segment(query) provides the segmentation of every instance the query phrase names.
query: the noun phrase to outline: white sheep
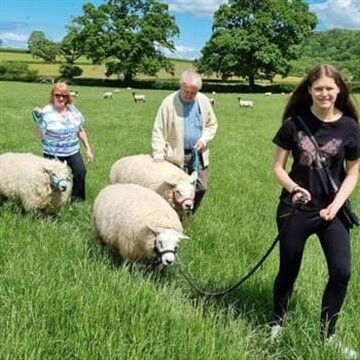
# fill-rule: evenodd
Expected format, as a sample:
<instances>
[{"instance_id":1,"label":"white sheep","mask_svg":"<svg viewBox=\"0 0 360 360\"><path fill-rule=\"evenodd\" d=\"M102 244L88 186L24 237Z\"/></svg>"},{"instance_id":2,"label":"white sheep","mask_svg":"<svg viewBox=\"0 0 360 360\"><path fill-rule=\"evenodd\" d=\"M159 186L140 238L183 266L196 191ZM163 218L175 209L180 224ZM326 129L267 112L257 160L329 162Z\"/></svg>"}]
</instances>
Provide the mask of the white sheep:
<instances>
[{"instance_id":1,"label":"white sheep","mask_svg":"<svg viewBox=\"0 0 360 360\"><path fill-rule=\"evenodd\" d=\"M115 88L114 93L120 93L120 90L118 89L116 89Z\"/></svg>"},{"instance_id":2,"label":"white sheep","mask_svg":"<svg viewBox=\"0 0 360 360\"><path fill-rule=\"evenodd\" d=\"M70 90L70 95L71 97L76 98L78 95L78 91L72 90Z\"/></svg>"},{"instance_id":3,"label":"white sheep","mask_svg":"<svg viewBox=\"0 0 360 360\"><path fill-rule=\"evenodd\" d=\"M254 104L253 100L244 100L240 97L237 97L237 98L239 102L239 106L242 107L248 107L253 108Z\"/></svg>"},{"instance_id":4,"label":"white sheep","mask_svg":"<svg viewBox=\"0 0 360 360\"><path fill-rule=\"evenodd\" d=\"M157 261L165 265L174 263L178 244L180 240L188 238L183 233L183 228L175 210L159 195L152 190L133 184L113 184L102 189L95 200L92 220L94 233L101 242L115 248L124 259L149 263Z\"/></svg>"},{"instance_id":5,"label":"white sheep","mask_svg":"<svg viewBox=\"0 0 360 360\"><path fill-rule=\"evenodd\" d=\"M36 212L53 213L68 199L71 191L70 172L66 164L57 160L51 160L29 153L5 153L0 155L0 198L12 200L20 200L25 210L29 211L32 210Z\"/></svg>"},{"instance_id":6,"label":"white sheep","mask_svg":"<svg viewBox=\"0 0 360 360\"><path fill-rule=\"evenodd\" d=\"M110 171L110 183L134 183L153 190L159 194L172 205L181 216L188 211L192 209L194 205L195 189L195 185L197 178L197 173L193 172L190 176L184 171L175 165L167 161L155 162L150 155L141 154L137 155L129 156L120 159L113 164Z\"/></svg>"},{"instance_id":7,"label":"white sheep","mask_svg":"<svg viewBox=\"0 0 360 360\"><path fill-rule=\"evenodd\" d=\"M272 94L272 92L265 92L264 95L267 96L271 96Z\"/></svg>"},{"instance_id":8,"label":"white sheep","mask_svg":"<svg viewBox=\"0 0 360 360\"><path fill-rule=\"evenodd\" d=\"M135 92L131 93L133 94L133 98L135 102L140 102L138 101L145 102L146 102L146 96L142 94L136 94Z\"/></svg>"},{"instance_id":9,"label":"white sheep","mask_svg":"<svg viewBox=\"0 0 360 360\"><path fill-rule=\"evenodd\" d=\"M110 91L103 93L103 99L113 99L113 93Z\"/></svg>"}]
</instances>

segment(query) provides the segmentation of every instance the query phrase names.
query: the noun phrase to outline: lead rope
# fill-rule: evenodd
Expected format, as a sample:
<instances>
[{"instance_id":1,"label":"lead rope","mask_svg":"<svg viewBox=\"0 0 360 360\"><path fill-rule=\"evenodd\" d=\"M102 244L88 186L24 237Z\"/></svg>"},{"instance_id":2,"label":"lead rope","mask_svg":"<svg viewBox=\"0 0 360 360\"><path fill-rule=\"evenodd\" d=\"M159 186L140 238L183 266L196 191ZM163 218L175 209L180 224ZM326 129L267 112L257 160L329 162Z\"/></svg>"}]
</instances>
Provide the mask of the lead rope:
<instances>
[{"instance_id":1,"label":"lead rope","mask_svg":"<svg viewBox=\"0 0 360 360\"><path fill-rule=\"evenodd\" d=\"M30 112L32 113L31 114L34 122L39 129L42 135L42 137L41 142L46 145L51 150L49 151L53 154L49 154L54 157L55 160L59 160L52 148L53 148L49 141L46 140L44 136L46 132L46 124L42 116L43 115L38 115L34 110Z\"/></svg>"},{"instance_id":2,"label":"lead rope","mask_svg":"<svg viewBox=\"0 0 360 360\"><path fill-rule=\"evenodd\" d=\"M234 284L223 289L210 291L200 288L195 282L192 276L186 269L182 263L180 258L178 254L176 256L177 260L176 264L178 265L180 272L185 279L193 289L194 289L199 293L205 296L211 297L215 297L223 295L232 291L236 288L243 284L247 279L251 277L255 272L263 263L271 253L275 246L279 240L279 234L278 234L268 249L257 264L245 276L240 279ZM284 230L286 225L288 224L290 219L294 213L296 209L295 205L290 213L287 221L283 225L280 230L280 232Z\"/></svg>"}]
</instances>

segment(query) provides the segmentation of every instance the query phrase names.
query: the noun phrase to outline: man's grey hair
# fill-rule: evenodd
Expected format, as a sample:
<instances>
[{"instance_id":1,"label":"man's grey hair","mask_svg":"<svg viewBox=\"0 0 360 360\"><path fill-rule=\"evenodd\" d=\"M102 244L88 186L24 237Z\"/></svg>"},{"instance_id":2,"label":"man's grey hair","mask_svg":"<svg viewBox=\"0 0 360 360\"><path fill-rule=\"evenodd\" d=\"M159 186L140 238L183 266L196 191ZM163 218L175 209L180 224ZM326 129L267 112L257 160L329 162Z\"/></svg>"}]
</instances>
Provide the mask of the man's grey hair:
<instances>
[{"instance_id":1,"label":"man's grey hair","mask_svg":"<svg viewBox=\"0 0 360 360\"><path fill-rule=\"evenodd\" d=\"M192 70L186 70L182 72L180 79L180 85L185 84L190 84L194 86L199 90L202 88L202 80L200 76L196 71Z\"/></svg>"}]
</instances>

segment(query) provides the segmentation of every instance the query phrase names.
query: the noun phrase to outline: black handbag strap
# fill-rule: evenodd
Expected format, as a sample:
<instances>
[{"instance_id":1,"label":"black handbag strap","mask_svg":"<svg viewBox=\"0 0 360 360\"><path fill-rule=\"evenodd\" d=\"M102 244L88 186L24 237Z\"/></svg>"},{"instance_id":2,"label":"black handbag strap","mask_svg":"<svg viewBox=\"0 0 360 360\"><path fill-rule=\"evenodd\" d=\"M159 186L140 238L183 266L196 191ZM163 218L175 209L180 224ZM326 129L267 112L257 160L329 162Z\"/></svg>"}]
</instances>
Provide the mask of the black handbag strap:
<instances>
[{"instance_id":1,"label":"black handbag strap","mask_svg":"<svg viewBox=\"0 0 360 360\"><path fill-rule=\"evenodd\" d=\"M308 127L303 120L300 115L296 115L296 118L299 122L309 137L314 146L319 158L318 166L320 167L318 173L323 186L326 192L329 194L329 192L327 184L325 177L326 176L328 181L330 184L334 193L338 193L338 187L336 183L327 166L324 166L322 159L322 151L317 141L314 136L311 132Z\"/></svg>"}]
</instances>

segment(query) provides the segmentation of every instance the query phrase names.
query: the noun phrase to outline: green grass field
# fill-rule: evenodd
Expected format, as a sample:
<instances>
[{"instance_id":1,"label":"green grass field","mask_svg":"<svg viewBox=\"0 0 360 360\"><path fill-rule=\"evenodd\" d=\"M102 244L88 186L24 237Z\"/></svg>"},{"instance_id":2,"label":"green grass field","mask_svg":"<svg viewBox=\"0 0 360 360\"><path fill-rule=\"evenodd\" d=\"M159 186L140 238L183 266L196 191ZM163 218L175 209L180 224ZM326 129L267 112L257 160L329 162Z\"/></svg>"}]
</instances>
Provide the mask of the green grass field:
<instances>
[{"instance_id":1,"label":"green grass field","mask_svg":"<svg viewBox=\"0 0 360 360\"><path fill-rule=\"evenodd\" d=\"M272 304L272 287L278 264L277 248L259 270L244 285L225 297L207 300L193 291L180 275L176 264L159 274L141 265L124 264L116 254L97 244L91 230L92 204L99 191L108 183L109 170L114 161L126 155L150 152L151 129L158 106L169 91L143 90L147 97L147 103L134 104L130 91L123 89L112 100L102 100L102 94L107 88L77 86L79 93L76 104L86 117L85 125L97 161L87 167L87 201L80 205L66 205L56 217L42 217L23 212L18 204L5 202L0 205L0 359L108 359L155 360L172 359L191 360L342 359L335 350L322 346L318 339L318 323L321 299L327 276L327 269L319 243L315 237L308 240L301 273L297 281L283 338L276 346L269 343L269 323ZM268 248L276 235L275 214L280 189L273 178L271 170L274 146L271 141L280 124L281 112L287 96L243 95L254 100L255 109L239 109L235 94L217 94L215 108L219 123L218 133L211 145L210 187L201 207L184 229L191 240L182 242L179 250L182 260L200 285L208 289L217 289L231 284L249 271ZM50 85L9 82L0 82L1 127L0 152L32 152L41 156L39 142L35 140L30 112L34 106L43 106L47 103ZM360 350L358 298L360 287L360 230L352 231L353 273L348 293L338 325L338 335L345 341ZM352 197L356 210L360 212L360 192L358 188Z\"/></svg>"}]
</instances>

